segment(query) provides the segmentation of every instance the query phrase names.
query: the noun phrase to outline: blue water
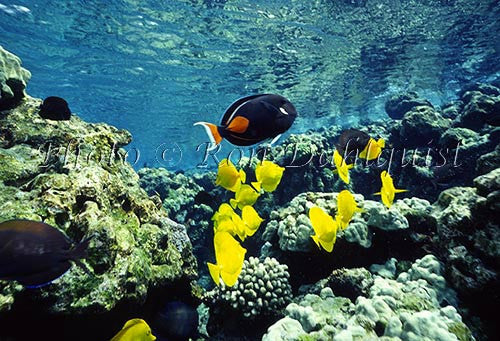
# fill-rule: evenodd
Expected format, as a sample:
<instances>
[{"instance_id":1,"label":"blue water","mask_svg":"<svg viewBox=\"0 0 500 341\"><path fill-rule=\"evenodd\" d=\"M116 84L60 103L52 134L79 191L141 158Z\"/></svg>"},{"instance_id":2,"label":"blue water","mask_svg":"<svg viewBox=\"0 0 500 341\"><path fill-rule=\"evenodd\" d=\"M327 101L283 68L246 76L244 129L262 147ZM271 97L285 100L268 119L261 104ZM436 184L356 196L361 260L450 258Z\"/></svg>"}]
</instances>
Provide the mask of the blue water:
<instances>
[{"instance_id":1,"label":"blue water","mask_svg":"<svg viewBox=\"0 0 500 341\"><path fill-rule=\"evenodd\" d=\"M193 168L201 159L202 153L194 151L197 145L206 140L203 129L191 125L198 120L217 122L230 103L241 96L262 92L279 93L289 98L297 107L300 117L289 132L295 133L332 124L352 125L362 120L385 117L383 103L391 94L405 90L414 90L437 106L454 98L457 90L465 83L495 79L499 75L500 45L500 6L496 0L475 1L463 0L366 1L362 0L228 1L220 0L146 1L142 0L106 1L0 1L0 45L21 57L24 66L33 73L27 91L34 97L59 96L67 99L73 112L88 121L108 123L129 130L135 141L128 147L140 149L140 157L135 166L162 166L173 169ZM175 147L180 148L167 153L164 160L155 160L155 150Z\"/></svg>"}]
</instances>

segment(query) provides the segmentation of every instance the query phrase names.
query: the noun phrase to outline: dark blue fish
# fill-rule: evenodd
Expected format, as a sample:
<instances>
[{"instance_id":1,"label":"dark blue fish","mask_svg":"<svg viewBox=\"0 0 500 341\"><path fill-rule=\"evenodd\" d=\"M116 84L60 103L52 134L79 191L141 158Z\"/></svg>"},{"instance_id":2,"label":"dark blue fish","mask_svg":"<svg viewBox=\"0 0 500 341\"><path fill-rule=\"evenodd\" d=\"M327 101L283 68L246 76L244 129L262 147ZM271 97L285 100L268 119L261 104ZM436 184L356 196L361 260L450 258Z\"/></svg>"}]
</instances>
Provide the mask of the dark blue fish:
<instances>
[{"instance_id":1,"label":"dark blue fish","mask_svg":"<svg viewBox=\"0 0 500 341\"><path fill-rule=\"evenodd\" d=\"M41 222L26 220L11 220L0 223L0 279L17 281L26 287L35 288L49 284L69 270L72 262L82 265L80 259L86 257L89 239L85 240L73 247L73 243L60 231L49 225Z\"/></svg>"},{"instance_id":2,"label":"dark blue fish","mask_svg":"<svg viewBox=\"0 0 500 341\"><path fill-rule=\"evenodd\" d=\"M237 146L247 146L255 144L268 139L272 139L277 140L281 134L287 131L291 126L297 116L297 111L291 102L283 96L272 94L260 94L242 98L233 103L226 111L222 118L220 125L217 125L205 122L198 122L194 125L202 125L205 129L213 146L217 145L224 139Z\"/></svg>"},{"instance_id":3,"label":"dark blue fish","mask_svg":"<svg viewBox=\"0 0 500 341\"><path fill-rule=\"evenodd\" d=\"M162 336L171 341L176 341L187 340L190 338L194 338L197 336L198 330L197 332L199 318L197 310L193 307L185 303L178 301L170 301L157 314L153 324L153 328L159 335L160 340Z\"/></svg>"},{"instance_id":4,"label":"dark blue fish","mask_svg":"<svg viewBox=\"0 0 500 341\"><path fill-rule=\"evenodd\" d=\"M54 96L46 98L43 102L40 107L39 115L43 118L53 120L69 120L71 116L71 112L69 108L68 103L62 98Z\"/></svg>"}]
</instances>

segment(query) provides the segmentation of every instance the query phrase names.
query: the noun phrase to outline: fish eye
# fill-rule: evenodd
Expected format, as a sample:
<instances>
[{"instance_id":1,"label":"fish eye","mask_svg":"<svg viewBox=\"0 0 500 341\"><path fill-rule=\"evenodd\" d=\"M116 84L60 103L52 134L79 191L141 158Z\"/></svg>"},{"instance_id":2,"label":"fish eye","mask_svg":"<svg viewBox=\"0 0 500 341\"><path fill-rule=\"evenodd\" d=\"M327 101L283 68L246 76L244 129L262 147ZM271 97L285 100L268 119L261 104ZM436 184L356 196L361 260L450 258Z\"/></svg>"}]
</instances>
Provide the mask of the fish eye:
<instances>
[{"instance_id":1,"label":"fish eye","mask_svg":"<svg viewBox=\"0 0 500 341\"><path fill-rule=\"evenodd\" d=\"M282 107L279 108L279 109L281 113L286 114L284 115L289 115L289 113Z\"/></svg>"}]
</instances>

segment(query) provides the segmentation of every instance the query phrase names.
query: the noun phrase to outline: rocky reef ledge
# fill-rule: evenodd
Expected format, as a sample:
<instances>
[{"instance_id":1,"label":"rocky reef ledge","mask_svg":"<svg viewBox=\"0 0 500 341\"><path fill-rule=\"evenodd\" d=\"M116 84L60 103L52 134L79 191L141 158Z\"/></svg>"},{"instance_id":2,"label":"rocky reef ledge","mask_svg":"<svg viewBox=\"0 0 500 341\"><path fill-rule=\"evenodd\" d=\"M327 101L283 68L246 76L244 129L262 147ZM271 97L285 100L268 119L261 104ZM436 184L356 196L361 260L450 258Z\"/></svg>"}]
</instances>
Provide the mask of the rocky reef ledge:
<instances>
[{"instance_id":1,"label":"rocky reef ledge","mask_svg":"<svg viewBox=\"0 0 500 341\"><path fill-rule=\"evenodd\" d=\"M139 186L139 177L128 163L123 161L124 150L119 149L131 142L131 134L105 124L89 124L73 115L69 121L54 121L41 118L38 113L41 100L27 96L23 91L30 73L21 67L19 59L0 47L0 80L2 90L0 100L0 222L12 219L27 219L43 221L59 229L75 242L91 237L88 257L83 261L88 271L74 265L70 271L50 285L37 289L27 289L13 282L0 281L0 319L2 326L2 335L13 333L16 341L31 331L19 329L20 321L44 340L44 330L52 334L55 327L58 331L58 339L106 340L112 337L128 318L152 315L162 301L177 299L195 301L192 282L196 277L196 260L192 252L192 247L184 226L170 220L159 198L151 197Z\"/></svg>"}]
</instances>

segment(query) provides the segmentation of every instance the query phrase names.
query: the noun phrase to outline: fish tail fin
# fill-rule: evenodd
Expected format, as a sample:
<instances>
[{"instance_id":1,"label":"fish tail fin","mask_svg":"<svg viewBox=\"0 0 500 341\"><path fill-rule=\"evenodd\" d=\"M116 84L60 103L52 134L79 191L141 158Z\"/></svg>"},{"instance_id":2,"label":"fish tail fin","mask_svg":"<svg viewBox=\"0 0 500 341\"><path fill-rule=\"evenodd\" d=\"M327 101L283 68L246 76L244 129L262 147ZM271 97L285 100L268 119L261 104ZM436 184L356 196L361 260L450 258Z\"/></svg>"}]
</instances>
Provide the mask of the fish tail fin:
<instances>
[{"instance_id":1,"label":"fish tail fin","mask_svg":"<svg viewBox=\"0 0 500 341\"><path fill-rule=\"evenodd\" d=\"M210 150L215 149L216 146L220 144L223 138L222 137L219 131L219 128L214 124L209 123L205 122L197 122L193 124L193 126L200 125L204 128L207 134L212 145L209 149Z\"/></svg>"},{"instance_id":2,"label":"fish tail fin","mask_svg":"<svg viewBox=\"0 0 500 341\"><path fill-rule=\"evenodd\" d=\"M207 262L207 264L211 277L217 286L221 285L220 284L220 267L216 264L211 263Z\"/></svg>"},{"instance_id":3,"label":"fish tail fin","mask_svg":"<svg viewBox=\"0 0 500 341\"><path fill-rule=\"evenodd\" d=\"M239 174L241 182L241 183L245 183L246 181L246 172L242 169L239 170Z\"/></svg>"},{"instance_id":4,"label":"fish tail fin","mask_svg":"<svg viewBox=\"0 0 500 341\"><path fill-rule=\"evenodd\" d=\"M252 186L254 190L258 193L260 193L261 189L261 182L257 181L255 182L251 182L251 188Z\"/></svg>"},{"instance_id":5,"label":"fish tail fin","mask_svg":"<svg viewBox=\"0 0 500 341\"><path fill-rule=\"evenodd\" d=\"M230 204L233 209L235 209L238 205L238 201L235 199L230 199Z\"/></svg>"},{"instance_id":6,"label":"fish tail fin","mask_svg":"<svg viewBox=\"0 0 500 341\"><path fill-rule=\"evenodd\" d=\"M377 141L377 145L381 148L384 148L386 144L384 139L382 138L381 138Z\"/></svg>"},{"instance_id":7,"label":"fish tail fin","mask_svg":"<svg viewBox=\"0 0 500 341\"><path fill-rule=\"evenodd\" d=\"M84 271L84 272L89 275L93 275L92 274L89 270L89 268L80 260L87 257L88 253L88 249L90 241L94 236L93 235L83 240L74 247L71 251L71 260Z\"/></svg>"},{"instance_id":8,"label":"fish tail fin","mask_svg":"<svg viewBox=\"0 0 500 341\"><path fill-rule=\"evenodd\" d=\"M91 240L94 236L90 236L79 243L71 250L71 254L72 260L77 261L80 259L88 257L87 256L87 252L89 244Z\"/></svg>"}]
</instances>

